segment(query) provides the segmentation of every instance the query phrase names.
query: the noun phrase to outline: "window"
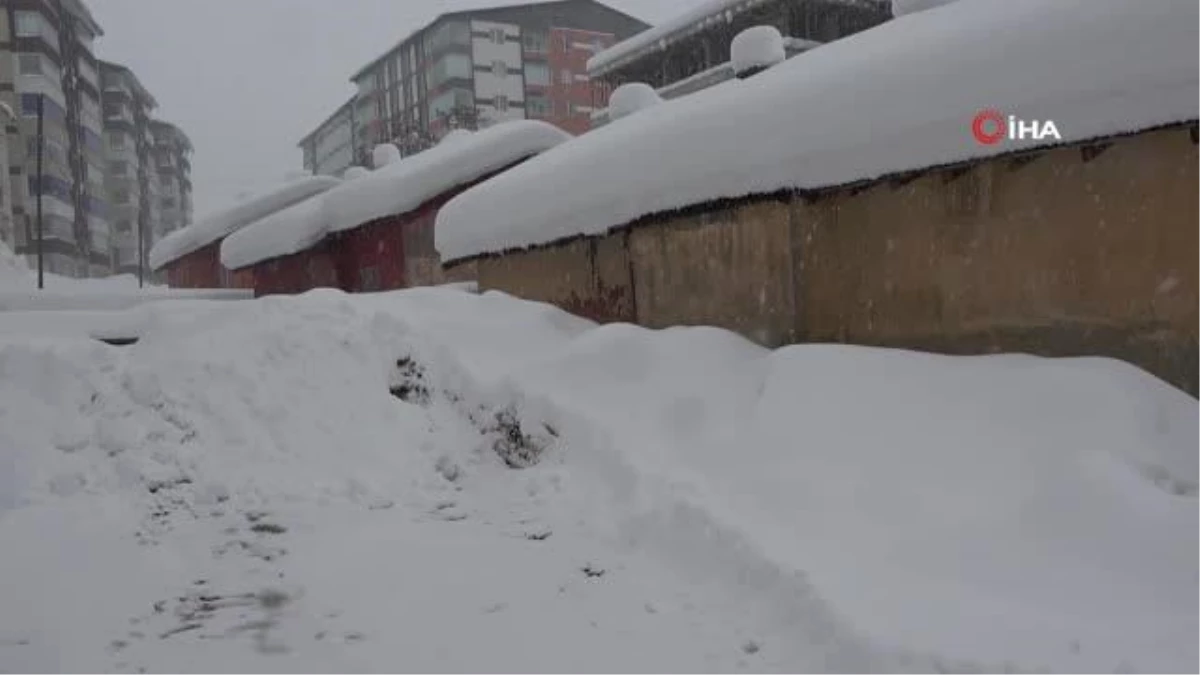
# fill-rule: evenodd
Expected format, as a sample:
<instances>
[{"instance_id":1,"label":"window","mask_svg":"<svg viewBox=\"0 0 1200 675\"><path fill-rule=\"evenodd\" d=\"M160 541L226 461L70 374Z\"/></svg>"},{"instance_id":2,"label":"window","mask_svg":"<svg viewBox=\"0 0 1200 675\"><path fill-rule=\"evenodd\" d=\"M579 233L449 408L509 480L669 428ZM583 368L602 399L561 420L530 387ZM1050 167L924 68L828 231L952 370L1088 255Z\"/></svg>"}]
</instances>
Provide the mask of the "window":
<instances>
[{"instance_id":1,"label":"window","mask_svg":"<svg viewBox=\"0 0 1200 675\"><path fill-rule=\"evenodd\" d=\"M499 78L505 78L508 74L508 68L506 63L501 60L494 60L492 63L492 71L495 76Z\"/></svg>"},{"instance_id":2,"label":"window","mask_svg":"<svg viewBox=\"0 0 1200 675\"><path fill-rule=\"evenodd\" d=\"M530 31L522 34L522 40L525 51L533 53L542 53L546 52L547 36L544 32Z\"/></svg>"},{"instance_id":3,"label":"window","mask_svg":"<svg viewBox=\"0 0 1200 675\"><path fill-rule=\"evenodd\" d=\"M170 209L175 207L175 202L174 198L163 198L161 201L161 207L165 209Z\"/></svg>"},{"instance_id":4,"label":"window","mask_svg":"<svg viewBox=\"0 0 1200 675\"><path fill-rule=\"evenodd\" d=\"M160 181L160 185L165 188L173 188L173 178L168 175L160 175L159 179ZM308 158L306 158L306 168L312 168Z\"/></svg>"},{"instance_id":5,"label":"window","mask_svg":"<svg viewBox=\"0 0 1200 675\"><path fill-rule=\"evenodd\" d=\"M37 75L42 74L41 62L41 58L39 54L20 53L18 59L19 73L25 75Z\"/></svg>"},{"instance_id":6,"label":"window","mask_svg":"<svg viewBox=\"0 0 1200 675\"><path fill-rule=\"evenodd\" d=\"M109 163L109 172L114 175L123 176L128 173L128 162L124 161L115 161Z\"/></svg>"},{"instance_id":7,"label":"window","mask_svg":"<svg viewBox=\"0 0 1200 675\"><path fill-rule=\"evenodd\" d=\"M120 233L130 233L132 230L132 225L130 220L126 219L117 222L116 227L116 231Z\"/></svg>"},{"instance_id":8,"label":"window","mask_svg":"<svg viewBox=\"0 0 1200 675\"><path fill-rule=\"evenodd\" d=\"M560 80L561 84L565 85L569 85L573 83L573 75L569 70L565 69L560 72Z\"/></svg>"},{"instance_id":9,"label":"window","mask_svg":"<svg viewBox=\"0 0 1200 675\"><path fill-rule=\"evenodd\" d=\"M498 45L504 45L506 41L506 31L502 28L493 28L490 32L490 37L492 42Z\"/></svg>"},{"instance_id":10,"label":"window","mask_svg":"<svg viewBox=\"0 0 1200 675\"><path fill-rule=\"evenodd\" d=\"M16 14L16 35L19 37L36 37L41 35L41 30L44 20L39 12L19 11Z\"/></svg>"},{"instance_id":11,"label":"window","mask_svg":"<svg viewBox=\"0 0 1200 675\"><path fill-rule=\"evenodd\" d=\"M507 112L509 107L509 103L508 99L506 95L497 95L494 100L496 111L503 112Z\"/></svg>"},{"instance_id":12,"label":"window","mask_svg":"<svg viewBox=\"0 0 1200 675\"><path fill-rule=\"evenodd\" d=\"M114 203L120 205L128 205L131 201L131 193L127 190L119 190L114 193Z\"/></svg>"},{"instance_id":13,"label":"window","mask_svg":"<svg viewBox=\"0 0 1200 675\"><path fill-rule=\"evenodd\" d=\"M550 72L549 68L546 64L533 62L527 62L525 65L525 79L527 85L538 86L548 86L550 83Z\"/></svg>"},{"instance_id":14,"label":"window","mask_svg":"<svg viewBox=\"0 0 1200 675\"><path fill-rule=\"evenodd\" d=\"M534 96L528 96L526 100L526 109L530 118L540 118L548 116L549 110L549 105L547 100L544 96L536 95Z\"/></svg>"},{"instance_id":15,"label":"window","mask_svg":"<svg viewBox=\"0 0 1200 675\"><path fill-rule=\"evenodd\" d=\"M108 135L108 142L110 149L119 150L126 148L126 135L122 132L110 132Z\"/></svg>"},{"instance_id":16,"label":"window","mask_svg":"<svg viewBox=\"0 0 1200 675\"><path fill-rule=\"evenodd\" d=\"M571 41L569 35L563 34L560 41L562 51L567 52L571 51Z\"/></svg>"}]
</instances>

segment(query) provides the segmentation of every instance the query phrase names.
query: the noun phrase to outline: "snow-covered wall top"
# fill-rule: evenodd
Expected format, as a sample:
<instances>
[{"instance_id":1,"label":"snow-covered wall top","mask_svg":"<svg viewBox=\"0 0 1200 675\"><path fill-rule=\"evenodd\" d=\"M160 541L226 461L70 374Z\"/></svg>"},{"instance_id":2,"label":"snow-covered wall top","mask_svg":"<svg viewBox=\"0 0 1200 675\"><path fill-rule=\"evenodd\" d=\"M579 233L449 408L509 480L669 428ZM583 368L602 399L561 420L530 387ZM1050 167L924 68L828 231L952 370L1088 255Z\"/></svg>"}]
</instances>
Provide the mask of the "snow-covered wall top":
<instances>
[{"instance_id":1,"label":"snow-covered wall top","mask_svg":"<svg viewBox=\"0 0 1200 675\"><path fill-rule=\"evenodd\" d=\"M208 245L274 212L338 185L342 181L328 176L307 176L287 183L275 189L240 202L227 209L179 230L162 239L149 252L148 261L152 269L156 270L171 262Z\"/></svg>"},{"instance_id":2,"label":"snow-covered wall top","mask_svg":"<svg viewBox=\"0 0 1200 675\"><path fill-rule=\"evenodd\" d=\"M1024 120L1053 120L1065 143L1197 119L1198 71L1195 55L1200 4L1193 0L1158 0L1140 3L1124 0L962 0L906 16L812 50L744 81L735 81L664 103L598 129L460 195L439 211L435 242L444 262L543 243L581 234L599 234L642 217L709 201L790 189L812 189L846 184L899 172L959 162L1057 142L1032 138L983 146L971 133L972 122L981 109L992 108Z\"/></svg>"},{"instance_id":3,"label":"snow-covered wall top","mask_svg":"<svg viewBox=\"0 0 1200 675\"><path fill-rule=\"evenodd\" d=\"M258 262L304 250L331 233L355 228L382 217L410 212L435 197L556 146L571 138L569 134L547 123L534 120L518 120L502 123L474 133L456 136L454 140L341 184L332 190L254 223L226 239L221 248L221 263L229 269L239 269Z\"/></svg>"},{"instance_id":4,"label":"snow-covered wall top","mask_svg":"<svg viewBox=\"0 0 1200 675\"><path fill-rule=\"evenodd\" d=\"M717 22L729 22L735 14L763 3L767 0L709 0L692 9L637 34L593 56L586 64L587 72L594 77L600 75L648 48L664 48L671 42L689 34L703 29Z\"/></svg>"}]
</instances>

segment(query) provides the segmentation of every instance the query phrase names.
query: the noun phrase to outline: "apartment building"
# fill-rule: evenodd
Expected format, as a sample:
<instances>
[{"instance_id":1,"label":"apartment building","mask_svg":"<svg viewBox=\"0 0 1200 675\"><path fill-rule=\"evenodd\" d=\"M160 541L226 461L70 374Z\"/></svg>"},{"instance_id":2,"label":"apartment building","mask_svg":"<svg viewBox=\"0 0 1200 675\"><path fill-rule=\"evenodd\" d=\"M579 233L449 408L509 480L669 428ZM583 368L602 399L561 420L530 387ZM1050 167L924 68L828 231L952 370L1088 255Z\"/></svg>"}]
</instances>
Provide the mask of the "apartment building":
<instances>
[{"instance_id":1,"label":"apartment building","mask_svg":"<svg viewBox=\"0 0 1200 675\"><path fill-rule=\"evenodd\" d=\"M105 151L101 140L100 83L93 43L103 32L80 0L0 0L0 99L16 113L17 119L5 123L10 180L4 195L12 215L12 241L17 252L32 256L36 248L35 219L37 194L42 196L44 268L54 273L79 277L107 273L109 266L109 227L104 185ZM39 101L43 111L42 170L39 176L36 159L38 150L37 121Z\"/></svg>"},{"instance_id":2,"label":"apartment building","mask_svg":"<svg viewBox=\"0 0 1200 675\"><path fill-rule=\"evenodd\" d=\"M344 171L356 163L354 144L356 97L352 97L299 143L303 153L303 167L315 175L327 175L340 177Z\"/></svg>"},{"instance_id":3,"label":"apartment building","mask_svg":"<svg viewBox=\"0 0 1200 675\"><path fill-rule=\"evenodd\" d=\"M888 0L717 0L708 2L605 50L589 60L586 73L598 84L594 87L597 110L607 106L602 103L616 86L630 82L642 82L654 87L665 98L677 97L731 78L730 47L734 37L743 30L758 25L773 25L785 36L785 45L790 56L886 22L893 17Z\"/></svg>"},{"instance_id":4,"label":"apartment building","mask_svg":"<svg viewBox=\"0 0 1200 675\"><path fill-rule=\"evenodd\" d=\"M587 59L611 45L648 28L645 23L594 0L557 0L529 4L446 13L419 29L350 77L358 90L354 98L300 143L306 154L305 167L323 174L322 166L343 168L344 155L323 164L316 139L329 138L329 149L340 148L347 132L351 138L350 163L369 166L371 148L382 142L395 143L406 156L427 149L453 128L477 129L508 119L542 119L576 135L590 128L590 114L598 99L593 93L585 68Z\"/></svg>"},{"instance_id":5,"label":"apartment building","mask_svg":"<svg viewBox=\"0 0 1200 675\"><path fill-rule=\"evenodd\" d=\"M120 64L101 61L100 70L103 93L104 139L107 149L107 167L105 184L111 209L113 223L110 268L120 273L136 273L144 268L145 253L153 245L153 235L158 223L158 184L153 156L155 141L150 121L157 103L131 70Z\"/></svg>"},{"instance_id":6,"label":"apartment building","mask_svg":"<svg viewBox=\"0 0 1200 675\"><path fill-rule=\"evenodd\" d=\"M191 157L193 147L187 135L177 126L161 120L151 120L150 125L154 140L153 163L155 168L158 191L159 217L153 230L153 241L157 241L174 231L191 224L193 216L191 169Z\"/></svg>"}]
</instances>

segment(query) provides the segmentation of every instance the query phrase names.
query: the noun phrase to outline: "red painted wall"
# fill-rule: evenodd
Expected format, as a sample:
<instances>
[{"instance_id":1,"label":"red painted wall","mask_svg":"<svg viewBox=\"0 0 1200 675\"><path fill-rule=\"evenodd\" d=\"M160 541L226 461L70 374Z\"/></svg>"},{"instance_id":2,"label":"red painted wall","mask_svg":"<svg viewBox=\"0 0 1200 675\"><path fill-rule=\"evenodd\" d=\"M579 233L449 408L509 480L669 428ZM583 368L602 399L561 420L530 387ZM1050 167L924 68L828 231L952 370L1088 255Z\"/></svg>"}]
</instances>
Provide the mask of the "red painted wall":
<instances>
[{"instance_id":1,"label":"red painted wall","mask_svg":"<svg viewBox=\"0 0 1200 675\"><path fill-rule=\"evenodd\" d=\"M222 288L222 280L223 268L220 263L219 258L220 240L188 254L164 266L169 286L175 288Z\"/></svg>"},{"instance_id":2,"label":"red painted wall","mask_svg":"<svg viewBox=\"0 0 1200 675\"><path fill-rule=\"evenodd\" d=\"M586 133L591 127L591 110L598 106L602 108L607 106L607 94L595 89L602 83L594 83L587 78L586 62L597 52L614 44L616 40L614 34L564 28L551 28L548 55L548 63L551 75L551 86L546 90L551 113L546 120L575 135ZM564 72L570 81L564 83Z\"/></svg>"}]
</instances>

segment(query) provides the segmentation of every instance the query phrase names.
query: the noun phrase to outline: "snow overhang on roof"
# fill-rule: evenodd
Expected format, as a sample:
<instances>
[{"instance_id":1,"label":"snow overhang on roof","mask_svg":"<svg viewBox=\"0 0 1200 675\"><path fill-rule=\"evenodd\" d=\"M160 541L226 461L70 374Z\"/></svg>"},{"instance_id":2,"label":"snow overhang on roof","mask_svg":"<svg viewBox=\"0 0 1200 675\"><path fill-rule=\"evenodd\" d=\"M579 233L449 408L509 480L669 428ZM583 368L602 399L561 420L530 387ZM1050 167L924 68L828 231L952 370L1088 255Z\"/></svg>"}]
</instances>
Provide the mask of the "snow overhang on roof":
<instances>
[{"instance_id":1,"label":"snow overhang on roof","mask_svg":"<svg viewBox=\"0 0 1200 675\"><path fill-rule=\"evenodd\" d=\"M342 181L328 176L314 176L287 183L275 189L237 204L216 214L176 231L159 241L150 251L148 260L152 269L157 270L170 263L210 244L274 212L338 185Z\"/></svg>"},{"instance_id":2,"label":"snow overhang on roof","mask_svg":"<svg viewBox=\"0 0 1200 675\"><path fill-rule=\"evenodd\" d=\"M341 184L329 191L283 212L263 218L231 236L222 244L221 263L230 269L240 269L258 262L305 250L331 233L353 229L380 218L411 212L432 199L554 147L572 138L569 134L545 122L534 120L517 120L498 124L439 145Z\"/></svg>"},{"instance_id":3,"label":"snow overhang on roof","mask_svg":"<svg viewBox=\"0 0 1200 675\"><path fill-rule=\"evenodd\" d=\"M1198 119L1199 75L1195 56L1200 8L1196 0L1157 0L1143 4L1121 0L963 0L905 16L820 47L756 75L676 99L604 126L466 192L440 209L435 243L445 262L602 232L649 215L716 200L795 189L820 189L1065 142L1078 142ZM1055 120L1061 138L1018 140L984 146L971 135L972 120L986 107L1027 120Z\"/></svg>"}]
</instances>

